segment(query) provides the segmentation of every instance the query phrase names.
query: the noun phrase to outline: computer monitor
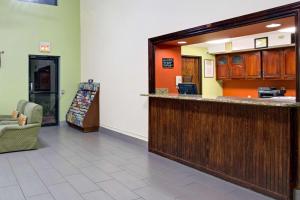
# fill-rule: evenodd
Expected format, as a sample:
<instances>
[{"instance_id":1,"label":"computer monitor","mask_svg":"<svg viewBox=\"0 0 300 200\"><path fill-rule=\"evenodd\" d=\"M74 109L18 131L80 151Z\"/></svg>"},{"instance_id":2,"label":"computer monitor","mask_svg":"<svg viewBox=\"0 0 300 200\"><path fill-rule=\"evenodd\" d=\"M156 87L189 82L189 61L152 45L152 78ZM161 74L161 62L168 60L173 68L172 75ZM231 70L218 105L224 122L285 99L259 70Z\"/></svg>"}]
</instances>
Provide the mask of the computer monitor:
<instances>
[{"instance_id":1,"label":"computer monitor","mask_svg":"<svg viewBox=\"0 0 300 200\"><path fill-rule=\"evenodd\" d=\"M196 84L192 83L180 83L182 84L178 84L179 93L182 94L198 94L197 89L197 88Z\"/></svg>"}]
</instances>

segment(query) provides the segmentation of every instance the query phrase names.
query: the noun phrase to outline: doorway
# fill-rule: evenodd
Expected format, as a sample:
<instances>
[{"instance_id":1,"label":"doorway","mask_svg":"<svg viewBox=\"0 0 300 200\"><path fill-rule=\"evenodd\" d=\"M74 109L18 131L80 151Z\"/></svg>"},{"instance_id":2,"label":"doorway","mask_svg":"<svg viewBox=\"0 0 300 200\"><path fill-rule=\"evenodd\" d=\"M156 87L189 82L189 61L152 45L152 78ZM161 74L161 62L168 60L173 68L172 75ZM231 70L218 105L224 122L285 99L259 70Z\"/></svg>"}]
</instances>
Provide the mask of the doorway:
<instances>
[{"instance_id":1,"label":"doorway","mask_svg":"<svg viewBox=\"0 0 300 200\"><path fill-rule=\"evenodd\" d=\"M182 66L181 73L183 78L183 82L190 82L196 84L197 88L197 91L199 95L202 95L202 57L198 56L182 56Z\"/></svg>"},{"instance_id":2,"label":"doorway","mask_svg":"<svg viewBox=\"0 0 300 200\"><path fill-rule=\"evenodd\" d=\"M55 56L48 56L30 55L29 58L29 101L37 103L43 107L43 117L42 126L55 126L59 124L59 57Z\"/></svg>"}]
</instances>

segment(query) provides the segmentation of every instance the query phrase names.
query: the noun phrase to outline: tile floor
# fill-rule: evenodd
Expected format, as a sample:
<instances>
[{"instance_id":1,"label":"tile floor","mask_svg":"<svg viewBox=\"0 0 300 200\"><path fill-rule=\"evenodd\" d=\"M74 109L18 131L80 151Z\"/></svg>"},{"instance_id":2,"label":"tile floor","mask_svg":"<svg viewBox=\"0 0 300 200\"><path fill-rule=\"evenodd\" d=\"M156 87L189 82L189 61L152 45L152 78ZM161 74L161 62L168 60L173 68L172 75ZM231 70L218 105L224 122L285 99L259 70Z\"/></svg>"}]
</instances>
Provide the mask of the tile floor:
<instances>
[{"instance_id":1,"label":"tile floor","mask_svg":"<svg viewBox=\"0 0 300 200\"><path fill-rule=\"evenodd\" d=\"M146 147L134 142L129 142L123 138L103 133L83 134L66 126L43 128L40 135L40 139L43 146L40 150L5 154L0 154L0 200L268 200L269 198L200 172L172 161L147 152Z\"/></svg>"}]
</instances>

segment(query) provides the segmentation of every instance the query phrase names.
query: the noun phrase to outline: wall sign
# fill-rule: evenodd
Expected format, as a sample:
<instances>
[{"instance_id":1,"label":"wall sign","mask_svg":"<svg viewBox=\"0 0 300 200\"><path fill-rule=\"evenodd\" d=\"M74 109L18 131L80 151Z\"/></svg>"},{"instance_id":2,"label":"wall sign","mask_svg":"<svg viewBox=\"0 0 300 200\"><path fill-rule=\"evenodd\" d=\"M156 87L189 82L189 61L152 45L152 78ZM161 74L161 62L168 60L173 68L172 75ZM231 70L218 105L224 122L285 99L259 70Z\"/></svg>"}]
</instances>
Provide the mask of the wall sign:
<instances>
[{"instance_id":1,"label":"wall sign","mask_svg":"<svg viewBox=\"0 0 300 200\"><path fill-rule=\"evenodd\" d=\"M163 68L170 69L174 68L174 58L162 58L162 64Z\"/></svg>"}]
</instances>

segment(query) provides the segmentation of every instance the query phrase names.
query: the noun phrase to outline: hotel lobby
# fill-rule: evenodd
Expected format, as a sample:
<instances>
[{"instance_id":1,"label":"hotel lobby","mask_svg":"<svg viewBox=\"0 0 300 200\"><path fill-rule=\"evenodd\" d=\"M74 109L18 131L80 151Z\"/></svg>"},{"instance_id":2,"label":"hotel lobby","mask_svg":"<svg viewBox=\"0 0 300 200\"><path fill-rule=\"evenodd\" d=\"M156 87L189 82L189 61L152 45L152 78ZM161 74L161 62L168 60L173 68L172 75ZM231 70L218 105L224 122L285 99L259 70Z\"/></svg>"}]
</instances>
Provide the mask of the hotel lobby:
<instances>
[{"instance_id":1,"label":"hotel lobby","mask_svg":"<svg viewBox=\"0 0 300 200\"><path fill-rule=\"evenodd\" d=\"M229 2L188 0L183 2L147 0L0 0L0 11L2 15L0 21L0 89L2 96L0 103L0 200L276 200L300 200L300 57L300 2L291 0L242 1L233 0Z\"/></svg>"}]
</instances>

